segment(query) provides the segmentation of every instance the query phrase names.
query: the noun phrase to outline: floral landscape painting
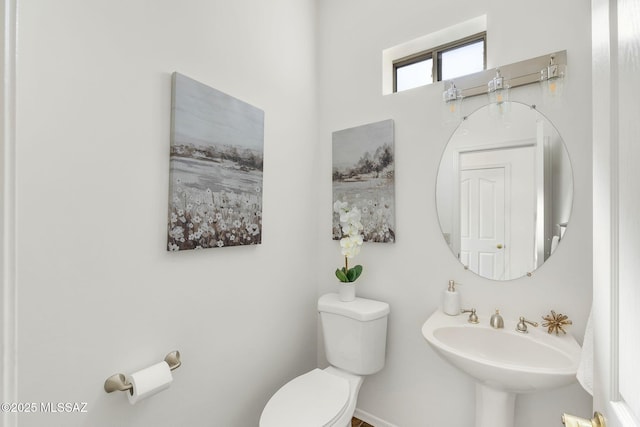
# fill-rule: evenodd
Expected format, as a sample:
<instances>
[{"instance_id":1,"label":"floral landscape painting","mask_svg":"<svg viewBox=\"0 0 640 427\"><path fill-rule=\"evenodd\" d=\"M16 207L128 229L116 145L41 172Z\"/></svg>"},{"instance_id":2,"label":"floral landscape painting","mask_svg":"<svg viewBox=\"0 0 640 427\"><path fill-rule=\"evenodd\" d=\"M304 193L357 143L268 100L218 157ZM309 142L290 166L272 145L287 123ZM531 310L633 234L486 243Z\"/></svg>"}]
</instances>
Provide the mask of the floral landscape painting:
<instances>
[{"instance_id":1,"label":"floral landscape painting","mask_svg":"<svg viewBox=\"0 0 640 427\"><path fill-rule=\"evenodd\" d=\"M395 212L394 159L394 123L392 119L333 132L333 204L337 201L347 202L350 206L358 208L362 214L361 221L364 227L363 233L364 241L375 242L395 242ZM337 240L342 237L338 215L334 212L333 225L333 238Z\"/></svg>"},{"instance_id":2,"label":"floral landscape painting","mask_svg":"<svg viewBox=\"0 0 640 427\"><path fill-rule=\"evenodd\" d=\"M261 243L262 211L264 111L178 73L174 73L172 85L172 119L170 161L170 180L168 234L168 250L173 251L256 244Z\"/></svg>"}]
</instances>

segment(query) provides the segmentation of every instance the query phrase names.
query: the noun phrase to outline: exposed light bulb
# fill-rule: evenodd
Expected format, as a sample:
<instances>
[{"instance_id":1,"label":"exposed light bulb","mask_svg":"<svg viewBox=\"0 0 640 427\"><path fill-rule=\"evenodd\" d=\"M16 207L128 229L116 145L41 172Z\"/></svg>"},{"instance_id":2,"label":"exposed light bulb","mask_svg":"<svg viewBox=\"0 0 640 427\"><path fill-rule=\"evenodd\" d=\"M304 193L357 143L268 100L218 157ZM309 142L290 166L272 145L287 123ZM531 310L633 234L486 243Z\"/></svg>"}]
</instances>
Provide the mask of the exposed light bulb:
<instances>
[{"instance_id":1,"label":"exposed light bulb","mask_svg":"<svg viewBox=\"0 0 640 427\"><path fill-rule=\"evenodd\" d=\"M562 97L566 75L566 64L557 64L555 61L555 56L551 54L548 66L542 69L540 73L541 77L540 77L543 93L544 103L551 104L557 102L558 99Z\"/></svg>"},{"instance_id":2,"label":"exposed light bulb","mask_svg":"<svg viewBox=\"0 0 640 427\"><path fill-rule=\"evenodd\" d=\"M463 96L462 98L461 90L457 88L453 82L449 82L447 89L443 93L443 100L444 104L443 113L443 122L445 123L458 122L461 118L461 107Z\"/></svg>"}]
</instances>

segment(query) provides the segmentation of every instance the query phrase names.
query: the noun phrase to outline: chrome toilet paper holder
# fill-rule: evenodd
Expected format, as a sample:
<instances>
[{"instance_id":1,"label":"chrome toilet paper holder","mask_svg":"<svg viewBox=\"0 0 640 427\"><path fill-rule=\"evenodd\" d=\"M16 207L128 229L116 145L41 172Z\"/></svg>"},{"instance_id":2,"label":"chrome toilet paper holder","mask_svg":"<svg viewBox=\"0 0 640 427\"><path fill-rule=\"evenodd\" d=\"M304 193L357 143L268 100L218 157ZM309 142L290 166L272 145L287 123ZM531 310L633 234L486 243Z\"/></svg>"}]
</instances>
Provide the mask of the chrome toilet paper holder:
<instances>
[{"instance_id":1,"label":"chrome toilet paper holder","mask_svg":"<svg viewBox=\"0 0 640 427\"><path fill-rule=\"evenodd\" d=\"M104 390L108 393L116 391L128 391L133 396L133 385L126 382L126 378L124 374L118 373L107 378L104 384ZM181 366L180 356L180 352L176 350L167 354L164 360L168 365L171 371L173 371Z\"/></svg>"}]
</instances>

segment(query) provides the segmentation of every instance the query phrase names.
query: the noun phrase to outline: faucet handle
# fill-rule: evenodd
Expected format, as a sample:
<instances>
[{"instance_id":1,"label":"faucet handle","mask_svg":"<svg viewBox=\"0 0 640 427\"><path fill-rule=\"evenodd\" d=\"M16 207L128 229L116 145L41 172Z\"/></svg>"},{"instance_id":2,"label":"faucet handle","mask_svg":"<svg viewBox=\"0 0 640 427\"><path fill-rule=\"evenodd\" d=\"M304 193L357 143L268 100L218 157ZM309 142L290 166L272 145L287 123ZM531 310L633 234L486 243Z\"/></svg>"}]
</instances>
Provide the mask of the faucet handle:
<instances>
[{"instance_id":1,"label":"faucet handle","mask_svg":"<svg viewBox=\"0 0 640 427\"><path fill-rule=\"evenodd\" d=\"M516 331L523 333L528 333L527 327L527 323L534 327L535 327L539 326L537 322L533 322L526 319L522 316L520 316L519 321L519 322L516 327Z\"/></svg>"},{"instance_id":2,"label":"faucet handle","mask_svg":"<svg viewBox=\"0 0 640 427\"><path fill-rule=\"evenodd\" d=\"M476 313L476 309L474 308L470 308L472 309L463 309L462 308L461 313L470 313L470 314L468 318L468 322L471 323L475 324L479 323L478 317Z\"/></svg>"},{"instance_id":3,"label":"faucet handle","mask_svg":"<svg viewBox=\"0 0 640 427\"><path fill-rule=\"evenodd\" d=\"M503 318L500 314L498 309L496 309L495 314L492 315L490 319L490 324L493 328L497 329L501 329L504 328L504 322Z\"/></svg>"}]
</instances>

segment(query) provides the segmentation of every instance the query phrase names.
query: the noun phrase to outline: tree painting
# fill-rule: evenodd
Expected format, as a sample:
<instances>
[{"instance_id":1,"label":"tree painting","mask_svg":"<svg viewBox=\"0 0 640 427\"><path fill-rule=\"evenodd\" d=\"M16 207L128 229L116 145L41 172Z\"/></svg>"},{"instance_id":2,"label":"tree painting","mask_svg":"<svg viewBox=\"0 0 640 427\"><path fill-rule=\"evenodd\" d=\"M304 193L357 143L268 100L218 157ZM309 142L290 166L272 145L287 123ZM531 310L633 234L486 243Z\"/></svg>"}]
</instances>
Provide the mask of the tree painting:
<instances>
[{"instance_id":1,"label":"tree painting","mask_svg":"<svg viewBox=\"0 0 640 427\"><path fill-rule=\"evenodd\" d=\"M364 241L377 242L395 242L395 237L394 142L394 121L387 120L334 132L332 137L333 147L333 202L339 201L348 202L350 206L358 207L362 214ZM333 239L340 239L342 235L337 214L334 213L333 224Z\"/></svg>"},{"instance_id":2,"label":"tree painting","mask_svg":"<svg viewBox=\"0 0 640 427\"><path fill-rule=\"evenodd\" d=\"M172 119L170 161L170 184L167 251L175 251L257 244L261 244L264 118L264 111L178 73L174 73L172 91Z\"/></svg>"}]
</instances>

